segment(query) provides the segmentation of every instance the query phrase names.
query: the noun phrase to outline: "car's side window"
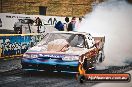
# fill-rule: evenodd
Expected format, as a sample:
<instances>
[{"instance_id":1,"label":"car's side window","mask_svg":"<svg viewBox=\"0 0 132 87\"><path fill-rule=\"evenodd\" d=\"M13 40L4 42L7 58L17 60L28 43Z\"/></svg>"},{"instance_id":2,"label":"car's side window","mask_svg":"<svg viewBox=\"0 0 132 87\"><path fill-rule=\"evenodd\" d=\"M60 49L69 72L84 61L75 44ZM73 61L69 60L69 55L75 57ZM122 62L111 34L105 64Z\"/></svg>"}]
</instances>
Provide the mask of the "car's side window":
<instances>
[{"instance_id":1,"label":"car's side window","mask_svg":"<svg viewBox=\"0 0 132 87\"><path fill-rule=\"evenodd\" d=\"M83 35L78 35L78 42L77 46L79 47L83 47L81 48L85 47L84 43L85 45L85 40Z\"/></svg>"},{"instance_id":2,"label":"car's side window","mask_svg":"<svg viewBox=\"0 0 132 87\"><path fill-rule=\"evenodd\" d=\"M73 39L70 41L70 45L73 47L82 47L80 48L85 47L84 44L85 41L83 36L81 35L75 35Z\"/></svg>"},{"instance_id":3,"label":"car's side window","mask_svg":"<svg viewBox=\"0 0 132 87\"><path fill-rule=\"evenodd\" d=\"M74 47L77 45L78 41L78 36L76 34L73 39L72 37L72 41L71 39L70 44L73 48Z\"/></svg>"}]
</instances>

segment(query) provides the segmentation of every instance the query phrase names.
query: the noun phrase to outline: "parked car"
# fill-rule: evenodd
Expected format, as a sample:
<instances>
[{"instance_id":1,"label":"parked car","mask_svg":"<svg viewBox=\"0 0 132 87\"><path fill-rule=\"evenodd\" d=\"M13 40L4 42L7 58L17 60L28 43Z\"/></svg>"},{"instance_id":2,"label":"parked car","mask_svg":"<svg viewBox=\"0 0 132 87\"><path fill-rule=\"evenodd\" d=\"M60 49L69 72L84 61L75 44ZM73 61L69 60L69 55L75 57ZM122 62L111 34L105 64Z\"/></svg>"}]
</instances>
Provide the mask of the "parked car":
<instances>
[{"instance_id":1,"label":"parked car","mask_svg":"<svg viewBox=\"0 0 132 87\"><path fill-rule=\"evenodd\" d=\"M92 37L90 33L80 32L72 32L58 31L54 31L56 32L47 33L42 41L41 41L35 46L26 51L23 56L21 63L22 67L23 70L27 71L31 70L40 71L48 71L59 72L78 73L82 74L83 73L87 70L92 70L96 67L93 66L97 63L99 63L103 62L105 55L104 57L103 45L104 47L105 37Z\"/></svg>"}]
</instances>

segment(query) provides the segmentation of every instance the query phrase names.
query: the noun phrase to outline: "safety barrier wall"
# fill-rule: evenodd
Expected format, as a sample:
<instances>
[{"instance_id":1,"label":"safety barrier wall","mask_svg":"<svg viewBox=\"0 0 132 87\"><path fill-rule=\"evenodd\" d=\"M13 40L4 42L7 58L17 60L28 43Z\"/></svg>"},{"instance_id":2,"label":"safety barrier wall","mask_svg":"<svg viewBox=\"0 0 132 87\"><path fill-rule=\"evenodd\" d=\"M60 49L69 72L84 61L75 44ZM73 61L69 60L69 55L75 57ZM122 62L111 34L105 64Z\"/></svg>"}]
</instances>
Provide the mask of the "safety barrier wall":
<instances>
[{"instance_id":1,"label":"safety barrier wall","mask_svg":"<svg viewBox=\"0 0 132 87\"><path fill-rule=\"evenodd\" d=\"M19 56L23 56L21 55L28 49L33 46L37 44L37 42L38 42L45 36L42 34L0 34L0 58L14 58Z\"/></svg>"}]
</instances>

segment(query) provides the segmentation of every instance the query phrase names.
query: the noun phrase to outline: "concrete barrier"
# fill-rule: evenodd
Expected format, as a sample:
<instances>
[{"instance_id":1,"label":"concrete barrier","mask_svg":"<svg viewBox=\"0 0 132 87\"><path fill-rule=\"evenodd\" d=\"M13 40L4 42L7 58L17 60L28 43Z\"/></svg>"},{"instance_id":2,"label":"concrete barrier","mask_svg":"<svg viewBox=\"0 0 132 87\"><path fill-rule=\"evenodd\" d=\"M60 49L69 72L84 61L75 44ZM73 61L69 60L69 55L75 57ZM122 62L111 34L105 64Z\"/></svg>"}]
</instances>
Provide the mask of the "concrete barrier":
<instances>
[{"instance_id":1,"label":"concrete barrier","mask_svg":"<svg viewBox=\"0 0 132 87\"><path fill-rule=\"evenodd\" d=\"M39 42L44 36L44 34L0 34L0 58L10 58L8 57L14 58L19 56L23 56L21 55L28 49L33 46L37 44L37 42Z\"/></svg>"}]
</instances>

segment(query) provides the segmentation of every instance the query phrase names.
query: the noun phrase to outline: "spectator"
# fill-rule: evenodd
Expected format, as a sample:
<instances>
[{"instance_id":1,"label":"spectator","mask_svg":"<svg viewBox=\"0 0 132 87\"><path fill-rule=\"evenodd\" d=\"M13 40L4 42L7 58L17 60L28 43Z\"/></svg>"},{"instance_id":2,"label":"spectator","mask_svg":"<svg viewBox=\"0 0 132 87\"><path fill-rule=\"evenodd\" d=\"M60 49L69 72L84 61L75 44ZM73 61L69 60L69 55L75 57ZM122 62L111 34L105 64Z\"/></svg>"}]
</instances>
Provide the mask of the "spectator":
<instances>
[{"instance_id":1,"label":"spectator","mask_svg":"<svg viewBox=\"0 0 132 87\"><path fill-rule=\"evenodd\" d=\"M37 30L38 33L40 33L40 29L42 25L42 22L40 18L38 16L35 21L36 24L38 29Z\"/></svg>"},{"instance_id":2,"label":"spectator","mask_svg":"<svg viewBox=\"0 0 132 87\"><path fill-rule=\"evenodd\" d=\"M55 28L60 31L64 31L64 26L62 22L60 21L59 21L55 24Z\"/></svg>"},{"instance_id":3,"label":"spectator","mask_svg":"<svg viewBox=\"0 0 132 87\"><path fill-rule=\"evenodd\" d=\"M82 21L82 17L79 17L79 22L81 22Z\"/></svg>"},{"instance_id":4,"label":"spectator","mask_svg":"<svg viewBox=\"0 0 132 87\"><path fill-rule=\"evenodd\" d=\"M69 18L67 16L65 19L66 23L70 22L69 21Z\"/></svg>"},{"instance_id":5,"label":"spectator","mask_svg":"<svg viewBox=\"0 0 132 87\"><path fill-rule=\"evenodd\" d=\"M68 27L69 19L70 18L66 17L65 20L66 23L64 23L65 27L64 30L67 31Z\"/></svg>"},{"instance_id":6,"label":"spectator","mask_svg":"<svg viewBox=\"0 0 132 87\"><path fill-rule=\"evenodd\" d=\"M67 31L74 31L75 30L76 18L77 17L73 17L71 21L68 25Z\"/></svg>"},{"instance_id":7,"label":"spectator","mask_svg":"<svg viewBox=\"0 0 132 87\"><path fill-rule=\"evenodd\" d=\"M80 27L82 21L82 17L79 17L79 20L77 24L76 22L76 28L77 30L81 28Z\"/></svg>"}]
</instances>

